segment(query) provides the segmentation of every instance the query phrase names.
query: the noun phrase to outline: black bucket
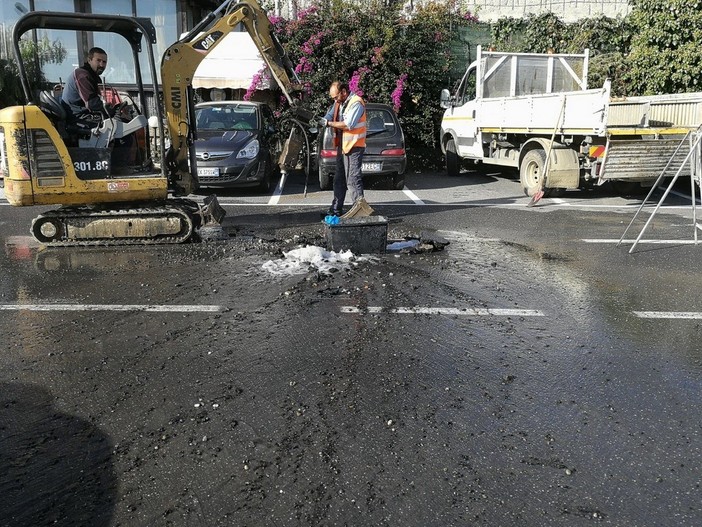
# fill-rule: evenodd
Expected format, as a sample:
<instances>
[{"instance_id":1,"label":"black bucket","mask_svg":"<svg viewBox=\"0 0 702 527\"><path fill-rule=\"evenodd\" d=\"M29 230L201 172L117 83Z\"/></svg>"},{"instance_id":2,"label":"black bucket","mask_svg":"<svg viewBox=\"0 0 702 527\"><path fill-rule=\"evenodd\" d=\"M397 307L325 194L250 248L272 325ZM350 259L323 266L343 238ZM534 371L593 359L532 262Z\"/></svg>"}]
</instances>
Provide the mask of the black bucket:
<instances>
[{"instance_id":1,"label":"black bucket","mask_svg":"<svg viewBox=\"0 0 702 527\"><path fill-rule=\"evenodd\" d=\"M325 224L325 234L327 249L334 252L349 251L355 254L373 254L386 253L388 228L388 219L382 216L368 216L358 218L340 219L339 223L334 225Z\"/></svg>"}]
</instances>

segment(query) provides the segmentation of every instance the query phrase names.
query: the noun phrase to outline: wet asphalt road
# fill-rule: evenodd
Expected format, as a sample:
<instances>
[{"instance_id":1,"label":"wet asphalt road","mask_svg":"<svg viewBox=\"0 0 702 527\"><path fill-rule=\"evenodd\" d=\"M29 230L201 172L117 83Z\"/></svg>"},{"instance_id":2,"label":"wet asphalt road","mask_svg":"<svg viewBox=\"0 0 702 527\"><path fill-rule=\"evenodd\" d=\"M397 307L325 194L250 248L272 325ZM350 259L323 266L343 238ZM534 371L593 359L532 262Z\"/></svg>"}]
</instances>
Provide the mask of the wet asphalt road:
<instances>
[{"instance_id":1,"label":"wet asphalt road","mask_svg":"<svg viewBox=\"0 0 702 527\"><path fill-rule=\"evenodd\" d=\"M534 525L693 526L702 524L700 474L701 381L699 247L692 245L691 207L680 197L657 215L646 238L684 240L675 244L641 244L633 254L611 242L620 238L639 202L600 193L573 193L529 209L514 180L478 176L455 179L410 175L406 193L370 190L367 197L379 212L391 218L391 240L434 230L452 242L444 251L415 254L390 253L325 274L313 269L289 277L270 274L262 265L303 244L324 245L318 214L331 197L312 190L303 198L301 180L291 178L280 197L225 193L227 241L183 246L41 250L25 238L35 210L0 205L0 277L0 385L0 525L192 526L399 526Z\"/></svg>"}]
</instances>

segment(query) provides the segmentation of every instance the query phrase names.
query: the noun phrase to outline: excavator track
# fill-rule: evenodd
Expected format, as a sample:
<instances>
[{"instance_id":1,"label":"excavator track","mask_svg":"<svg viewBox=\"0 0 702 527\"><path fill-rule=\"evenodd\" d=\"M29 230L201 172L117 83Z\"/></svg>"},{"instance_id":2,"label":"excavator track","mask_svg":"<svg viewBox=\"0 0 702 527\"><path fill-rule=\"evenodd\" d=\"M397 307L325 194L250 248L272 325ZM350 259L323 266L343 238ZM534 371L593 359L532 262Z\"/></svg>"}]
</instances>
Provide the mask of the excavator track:
<instances>
[{"instance_id":1,"label":"excavator track","mask_svg":"<svg viewBox=\"0 0 702 527\"><path fill-rule=\"evenodd\" d=\"M35 239L46 246L101 246L124 245L167 244L184 243L190 239L197 228L204 223L203 207L194 201L186 199L169 199L166 200L124 204L106 204L98 206L74 206L64 207L42 214L33 220L31 232Z\"/></svg>"}]
</instances>

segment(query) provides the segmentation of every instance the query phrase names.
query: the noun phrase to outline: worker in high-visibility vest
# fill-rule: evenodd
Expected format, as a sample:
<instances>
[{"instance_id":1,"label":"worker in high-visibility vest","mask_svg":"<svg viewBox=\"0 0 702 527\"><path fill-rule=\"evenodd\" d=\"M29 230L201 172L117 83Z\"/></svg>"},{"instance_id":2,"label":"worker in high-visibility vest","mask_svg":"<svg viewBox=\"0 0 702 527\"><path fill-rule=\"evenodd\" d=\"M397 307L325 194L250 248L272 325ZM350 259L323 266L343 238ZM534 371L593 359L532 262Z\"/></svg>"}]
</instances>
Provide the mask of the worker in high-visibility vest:
<instances>
[{"instance_id":1,"label":"worker in high-visibility vest","mask_svg":"<svg viewBox=\"0 0 702 527\"><path fill-rule=\"evenodd\" d=\"M328 215L345 217L366 216L373 214L373 209L365 202L361 168L366 144L366 118L365 103L362 98L349 90L348 84L336 81L330 85L329 96L335 101L321 124L332 128L334 133L334 144L337 148L337 157L333 185L334 195ZM344 216L343 209L347 190L350 190L353 203L352 207Z\"/></svg>"}]
</instances>

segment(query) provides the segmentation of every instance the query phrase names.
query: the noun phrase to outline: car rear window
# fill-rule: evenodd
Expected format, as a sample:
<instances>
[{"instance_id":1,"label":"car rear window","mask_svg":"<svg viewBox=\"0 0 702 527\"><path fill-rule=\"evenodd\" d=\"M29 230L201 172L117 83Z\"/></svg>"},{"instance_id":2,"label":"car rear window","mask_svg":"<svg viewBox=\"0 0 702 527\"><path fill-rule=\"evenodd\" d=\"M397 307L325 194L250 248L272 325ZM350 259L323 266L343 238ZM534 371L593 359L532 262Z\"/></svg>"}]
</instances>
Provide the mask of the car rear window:
<instances>
[{"instance_id":1,"label":"car rear window","mask_svg":"<svg viewBox=\"0 0 702 527\"><path fill-rule=\"evenodd\" d=\"M367 140L373 141L374 138L381 140L391 137L396 134L396 121L390 110L379 108L368 108L366 111L367 133ZM332 148L332 129L326 129L324 140L324 148L328 149Z\"/></svg>"},{"instance_id":2,"label":"car rear window","mask_svg":"<svg viewBox=\"0 0 702 527\"><path fill-rule=\"evenodd\" d=\"M207 106L196 109L196 124L198 129L203 130L213 130L232 131L239 130L250 131L258 129L258 119L255 107L231 106Z\"/></svg>"},{"instance_id":3,"label":"car rear window","mask_svg":"<svg viewBox=\"0 0 702 527\"><path fill-rule=\"evenodd\" d=\"M382 138L391 136L395 134L395 120L389 111L381 109L368 109L366 114L367 122L367 137L375 137Z\"/></svg>"}]
</instances>

